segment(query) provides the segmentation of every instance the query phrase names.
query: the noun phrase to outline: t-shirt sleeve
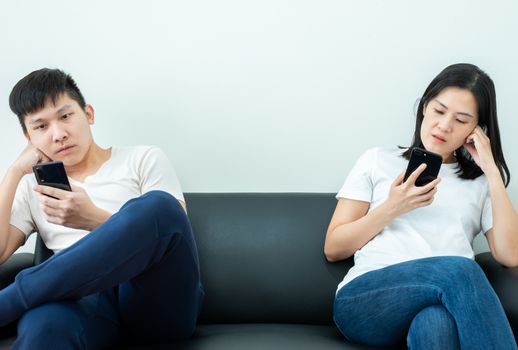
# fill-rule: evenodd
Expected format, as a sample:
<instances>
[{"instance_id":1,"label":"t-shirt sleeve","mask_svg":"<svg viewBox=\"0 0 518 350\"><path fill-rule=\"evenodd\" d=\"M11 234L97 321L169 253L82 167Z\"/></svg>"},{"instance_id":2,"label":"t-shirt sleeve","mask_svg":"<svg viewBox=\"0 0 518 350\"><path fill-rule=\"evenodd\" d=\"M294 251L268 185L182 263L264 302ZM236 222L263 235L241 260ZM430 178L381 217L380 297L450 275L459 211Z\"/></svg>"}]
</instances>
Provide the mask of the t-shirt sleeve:
<instances>
[{"instance_id":1,"label":"t-shirt sleeve","mask_svg":"<svg viewBox=\"0 0 518 350\"><path fill-rule=\"evenodd\" d=\"M342 198L371 202L373 189L372 170L376 161L377 153L377 149L370 149L363 153L359 158L348 175L341 189L336 195L337 199Z\"/></svg>"},{"instance_id":2,"label":"t-shirt sleeve","mask_svg":"<svg viewBox=\"0 0 518 350\"><path fill-rule=\"evenodd\" d=\"M487 194L484 201L481 218L481 224L482 232L485 233L493 227L492 208L491 199L489 195L490 194Z\"/></svg>"},{"instance_id":3,"label":"t-shirt sleeve","mask_svg":"<svg viewBox=\"0 0 518 350\"><path fill-rule=\"evenodd\" d=\"M139 165L140 183L141 194L154 190L161 190L169 193L179 200L185 202L181 187L175 171L171 163L164 152L159 147L152 146L145 153Z\"/></svg>"},{"instance_id":4,"label":"t-shirt sleeve","mask_svg":"<svg viewBox=\"0 0 518 350\"><path fill-rule=\"evenodd\" d=\"M29 235L35 231L35 225L31 213L29 200L30 200L28 191L29 185L27 181L23 178L18 187L15 196L12 207L10 220L10 224L16 227L24 233L27 239Z\"/></svg>"}]
</instances>

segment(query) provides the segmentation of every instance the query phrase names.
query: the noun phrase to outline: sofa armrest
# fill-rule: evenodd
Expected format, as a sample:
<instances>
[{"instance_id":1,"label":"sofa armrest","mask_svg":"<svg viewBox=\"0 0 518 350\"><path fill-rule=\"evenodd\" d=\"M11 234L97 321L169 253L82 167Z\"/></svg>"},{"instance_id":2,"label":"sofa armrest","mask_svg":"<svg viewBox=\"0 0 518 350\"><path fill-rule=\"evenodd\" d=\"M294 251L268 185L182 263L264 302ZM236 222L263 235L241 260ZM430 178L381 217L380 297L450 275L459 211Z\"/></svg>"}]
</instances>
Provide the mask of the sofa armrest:
<instances>
[{"instance_id":1,"label":"sofa armrest","mask_svg":"<svg viewBox=\"0 0 518 350\"><path fill-rule=\"evenodd\" d=\"M33 266L34 260L34 255L31 253L16 253L11 256L7 261L0 265L0 289L2 289L14 281L14 279L18 272L28 267Z\"/></svg>"},{"instance_id":2,"label":"sofa armrest","mask_svg":"<svg viewBox=\"0 0 518 350\"><path fill-rule=\"evenodd\" d=\"M486 252L477 255L476 260L483 270L499 298L505 311L516 338L518 335L518 267L512 268L507 268L495 261L490 252Z\"/></svg>"}]
</instances>

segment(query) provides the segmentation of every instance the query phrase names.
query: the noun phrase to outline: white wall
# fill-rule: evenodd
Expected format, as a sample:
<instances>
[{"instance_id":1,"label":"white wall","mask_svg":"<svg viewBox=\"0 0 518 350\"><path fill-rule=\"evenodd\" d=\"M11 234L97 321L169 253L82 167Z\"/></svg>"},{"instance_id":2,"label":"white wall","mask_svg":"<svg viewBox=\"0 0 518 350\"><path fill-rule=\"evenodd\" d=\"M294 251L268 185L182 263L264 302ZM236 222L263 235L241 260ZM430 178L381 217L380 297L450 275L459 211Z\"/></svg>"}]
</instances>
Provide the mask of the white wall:
<instances>
[{"instance_id":1,"label":"white wall","mask_svg":"<svg viewBox=\"0 0 518 350\"><path fill-rule=\"evenodd\" d=\"M271 191L336 192L356 158L366 148L376 145L408 145L412 137L414 104L432 78L445 66L458 62L472 62L487 71L495 81L504 150L512 174L518 177L518 158L513 154L518 145L518 131L516 93L518 50L516 46L518 2L511 0L490 2L484 1L324 1L281 0L245 1L132 1L124 0L34 1L1 2L0 9L0 102L0 114L2 118L0 172L4 172L24 145L17 120L9 110L7 99L12 86L30 71L46 66L61 68L73 75L87 99L96 109L97 122L93 131L100 145L156 144L164 148L174 163L185 191ZM514 180L509 189L514 202L518 203L518 188Z\"/></svg>"}]
</instances>

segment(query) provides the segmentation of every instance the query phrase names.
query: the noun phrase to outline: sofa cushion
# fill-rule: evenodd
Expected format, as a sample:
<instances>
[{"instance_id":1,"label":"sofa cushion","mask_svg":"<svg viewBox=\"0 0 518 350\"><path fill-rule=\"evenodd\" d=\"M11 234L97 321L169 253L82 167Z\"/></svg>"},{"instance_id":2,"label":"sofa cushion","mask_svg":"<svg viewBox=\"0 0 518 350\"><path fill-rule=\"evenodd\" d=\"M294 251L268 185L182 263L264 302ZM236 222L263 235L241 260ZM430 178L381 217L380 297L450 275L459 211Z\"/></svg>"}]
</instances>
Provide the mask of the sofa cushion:
<instances>
[{"instance_id":1,"label":"sofa cushion","mask_svg":"<svg viewBox=\"0 0 518 350\"><path fill-rule=\"evenodd\" d=\"M199 251L202 279L206 292L206 298L200 319L200 323L277 323L332 324L332 306L336 287L352 264L352 259L339 263L329 264L322 253L326 230L337 202L333 194L288 194L284 193L266 194L253 193L243 194L202 194L190 193L185 196L189 214Z\"/></svg>"}]
</instances>

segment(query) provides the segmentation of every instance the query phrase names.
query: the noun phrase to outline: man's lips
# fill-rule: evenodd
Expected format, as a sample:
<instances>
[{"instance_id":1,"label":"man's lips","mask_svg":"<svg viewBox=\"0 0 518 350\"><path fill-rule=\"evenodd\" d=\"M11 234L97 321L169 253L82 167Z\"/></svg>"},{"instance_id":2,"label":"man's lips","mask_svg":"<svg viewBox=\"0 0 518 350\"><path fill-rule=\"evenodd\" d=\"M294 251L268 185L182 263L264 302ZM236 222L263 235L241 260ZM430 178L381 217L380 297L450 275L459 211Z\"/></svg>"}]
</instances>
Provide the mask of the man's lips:
<instances>
[{"instance_id":1,"label":"man's lips","mask_svg":"<svg viewBox=\"0 0 518 350\"><path fill-rule=\"evenodd\" d=\"M66 146L59 149L56 153L56 154L67 153L67 151L68 151L74 147L73 145L71 146Z\"/></svg>"}]
</instances>

